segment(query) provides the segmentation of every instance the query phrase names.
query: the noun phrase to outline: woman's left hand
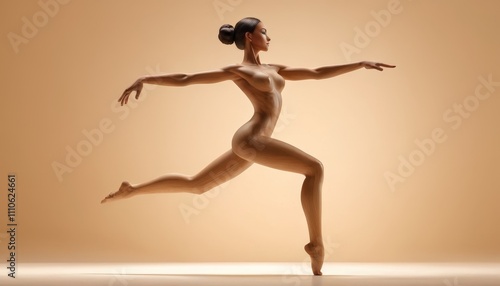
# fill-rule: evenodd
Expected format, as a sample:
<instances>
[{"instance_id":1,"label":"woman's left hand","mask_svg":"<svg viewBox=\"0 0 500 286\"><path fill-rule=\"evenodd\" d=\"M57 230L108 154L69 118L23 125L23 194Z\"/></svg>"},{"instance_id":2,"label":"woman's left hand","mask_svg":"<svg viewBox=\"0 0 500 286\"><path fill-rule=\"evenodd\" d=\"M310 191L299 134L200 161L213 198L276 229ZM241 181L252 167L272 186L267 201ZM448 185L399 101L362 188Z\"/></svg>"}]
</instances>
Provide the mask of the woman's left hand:
<instances>
[{"instance_id":1,"label":"woman's left hand","mask_svg":"<svg viewBox=\"0 0 500 286\"><path fill-rule=\"evenodd\" d=\"M382 63L366 61L364 61L360 63L364 68L369 69L375 69L381 71L383 71L383 68L393 68L397 67L394 65L390 65Z\"/></svg>"}]
</instances>

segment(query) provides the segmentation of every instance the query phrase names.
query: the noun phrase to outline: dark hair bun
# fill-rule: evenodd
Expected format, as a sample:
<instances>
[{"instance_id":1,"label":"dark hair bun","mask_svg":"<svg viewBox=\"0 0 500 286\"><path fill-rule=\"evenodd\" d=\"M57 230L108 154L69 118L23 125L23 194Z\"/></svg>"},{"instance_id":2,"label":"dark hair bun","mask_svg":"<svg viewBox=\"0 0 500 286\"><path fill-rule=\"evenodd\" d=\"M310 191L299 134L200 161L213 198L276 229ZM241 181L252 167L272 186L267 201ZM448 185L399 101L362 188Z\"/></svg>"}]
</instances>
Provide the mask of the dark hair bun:
<instances>
[{"instance_id":1,"label":"dark hair bun","mask_svg":"<svg viewBox=\"0 0 500 286\"><path fill-rule=\"evenodd\" d=\"M235 39L234 27L231 25L227 24L220 26L218 37L219 39L223 44L230 45L234 43Z\"/></svg>"}]
</instances>

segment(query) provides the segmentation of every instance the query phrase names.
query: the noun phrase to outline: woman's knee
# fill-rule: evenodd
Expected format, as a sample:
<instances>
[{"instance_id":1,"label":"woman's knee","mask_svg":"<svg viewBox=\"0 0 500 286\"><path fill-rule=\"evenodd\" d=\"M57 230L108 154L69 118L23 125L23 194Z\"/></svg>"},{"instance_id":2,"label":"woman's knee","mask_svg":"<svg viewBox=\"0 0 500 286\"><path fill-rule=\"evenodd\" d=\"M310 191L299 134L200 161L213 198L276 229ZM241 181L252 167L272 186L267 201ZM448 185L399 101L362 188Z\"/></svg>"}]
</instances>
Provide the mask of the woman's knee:
<instances>
[{"instance_id":1,"label":"woman's knee","mask_svg":"<svg viewBox=\"0 0 500 286\"><path fill-rule=\"evenodd\" d=\"M318 159L313 159L309 164L311 169L310 174L305 174L311 176L318 177L322 178L324 174L324 167L321 161L317 160Z\"/></svg>"}]
</instances>

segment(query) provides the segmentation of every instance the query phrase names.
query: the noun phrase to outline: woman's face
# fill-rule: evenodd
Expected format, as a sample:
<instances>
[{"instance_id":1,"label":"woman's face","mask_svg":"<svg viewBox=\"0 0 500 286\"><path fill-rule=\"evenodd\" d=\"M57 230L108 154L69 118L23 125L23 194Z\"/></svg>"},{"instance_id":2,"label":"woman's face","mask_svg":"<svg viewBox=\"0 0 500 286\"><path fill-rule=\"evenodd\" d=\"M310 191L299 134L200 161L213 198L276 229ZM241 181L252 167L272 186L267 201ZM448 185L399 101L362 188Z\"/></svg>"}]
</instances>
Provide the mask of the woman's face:
<instances>
[{"instance_id":1,"label":"woman's face","mask_svg":"<svg viewBox=\"0 0 500 286\"><path fill-rule=\"evenodd\" d=\"M261 51L267 51L269 48L269 43L271 39L269 38L267 34L267 30L262 22L259 22L256 27L254 31L251 35L251 43L249 43L253 46L254 50Z\"/></svg>"}]
</instances>

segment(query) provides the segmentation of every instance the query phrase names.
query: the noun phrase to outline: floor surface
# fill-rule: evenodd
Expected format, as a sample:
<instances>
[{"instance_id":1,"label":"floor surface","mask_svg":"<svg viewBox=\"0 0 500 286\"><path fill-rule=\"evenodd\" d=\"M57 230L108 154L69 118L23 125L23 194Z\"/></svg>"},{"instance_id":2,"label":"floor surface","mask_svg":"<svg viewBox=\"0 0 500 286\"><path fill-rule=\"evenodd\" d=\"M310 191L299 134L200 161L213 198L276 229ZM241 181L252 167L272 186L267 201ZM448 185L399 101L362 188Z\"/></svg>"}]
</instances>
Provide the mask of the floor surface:
<instances>
[{"instance_id":1,"label":"floor surface","mask_svg":"<svg viewBox=\"0 0 500 286\"><path fill-rule=\"evenodd\" d=\"M168 264L23 264L17 267L15 279L8 277L5 270L0 279L0 285L74 286L87 285L125 286L171 285L180 286L214 285L221 286L236 285L240 286L253 285L290 285L294 286L309 285L319 286L324 285L353 286L367 285L402 286L500 286L500 264L394 264L326 263L323 268L323 276L316 276L310 275L308 265L304 263L195 263L173 264Z\"/></svg>"}]
</instances>

